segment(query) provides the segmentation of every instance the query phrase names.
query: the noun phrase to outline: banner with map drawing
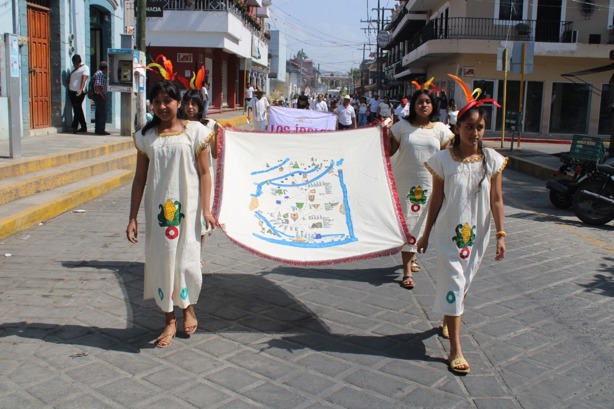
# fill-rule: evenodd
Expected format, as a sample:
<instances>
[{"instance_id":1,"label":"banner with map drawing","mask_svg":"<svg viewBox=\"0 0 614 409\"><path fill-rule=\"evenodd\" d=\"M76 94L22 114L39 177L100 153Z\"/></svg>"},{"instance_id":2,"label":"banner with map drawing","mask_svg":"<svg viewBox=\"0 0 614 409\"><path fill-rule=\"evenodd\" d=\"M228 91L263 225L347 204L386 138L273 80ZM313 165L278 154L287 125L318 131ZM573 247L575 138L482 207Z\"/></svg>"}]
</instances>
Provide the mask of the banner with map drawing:
<instances>
[{"instance_id":1,"label":"banner with map drawing","mask_svg":"<svg viewBox=\"0 0 614 409\"><path fill-rule=\"evenodd\" d=\"M399 251L410 238L396 192L389 161L385 150L380 126L335 132L295 133L265 133L225 130L219 134L216 191L213 211L223 230L232 241L258 255L292 265L319 265L345 262L393 254Z\"/></svg>"}]
</instances>

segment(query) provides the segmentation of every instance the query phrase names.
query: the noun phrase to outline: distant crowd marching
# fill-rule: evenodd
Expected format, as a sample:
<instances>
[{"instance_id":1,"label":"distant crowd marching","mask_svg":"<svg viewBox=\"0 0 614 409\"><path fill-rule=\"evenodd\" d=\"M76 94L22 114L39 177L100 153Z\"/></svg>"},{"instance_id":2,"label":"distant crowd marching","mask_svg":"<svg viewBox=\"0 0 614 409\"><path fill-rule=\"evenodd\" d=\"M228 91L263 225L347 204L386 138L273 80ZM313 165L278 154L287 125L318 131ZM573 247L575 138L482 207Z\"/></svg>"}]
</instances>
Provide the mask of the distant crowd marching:
<instances>
[{"instance_id":1,"label":"distant crowd marching","mask_svg":"<svg viewBox=\"0 0 614 409\"><path fill-rule=\"evenodd\" d=\"M357 94L348 94L341 96L333 93L312 95L306 94L304 90L299 94L294 94L292 98L284 98L274 99L269 102L261 89L256 89L250 83L246 90L246 101L245 106L248 113L248 119L252 121L252 115L256 130L266 131L267 113L269 106L273 106L333 113L337 116L337 129L343 129L365 127L376 120L383 121L390 119L391 123L395 123L408 116L410 112L410 100L404 96L399 100L391 100L387 95L381 98L376 94L372 97L368 97ZM437 108L434 119L438 120L451 128L455 125L459 110L454 99L448 100L445 91L441 90L435 95Z\"/></svg>"}]
</instances>

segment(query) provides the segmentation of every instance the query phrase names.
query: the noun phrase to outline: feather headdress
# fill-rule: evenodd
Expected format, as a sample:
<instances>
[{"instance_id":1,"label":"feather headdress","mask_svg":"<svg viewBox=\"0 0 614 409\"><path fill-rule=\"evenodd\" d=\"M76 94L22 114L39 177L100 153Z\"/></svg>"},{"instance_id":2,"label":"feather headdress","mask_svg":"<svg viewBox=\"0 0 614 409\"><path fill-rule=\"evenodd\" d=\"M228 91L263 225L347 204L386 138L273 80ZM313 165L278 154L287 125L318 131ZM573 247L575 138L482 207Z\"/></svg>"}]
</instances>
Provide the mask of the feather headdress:
<instances>
[{"instance_id":1,"label":"feather headdress","mask_svg":"<svg viewBox=\"0 0 614 409\"><path fill-rule=\"evenodd\" d=\"M192 77L189 83L191 89L198 90L200 90L202 87L205 79L206 71L204 66L200 66L202 67L196 72L193 72L193 73Z\"/></svg>"},{"instance_id":2,"label":"feather headdress","mask_svg":"<svg viewBox=\"0 0 614 409\"><path fill-rule=\"evenodd\" d=\"M166 80L171 81L176 80L178 81L187 88L190 88L190 84L187 79L182 76L178 75L174 71L172 62L163 55L159 54L156 58L155 61L147 65L147 69L153 72L158 72L161 77Z\"/></svg>"},{"instance_id":3,"label":"feather headdress","mask_svg":"<svg viewBox=\"0 0 614 409\"><path fill-rule=\"evenodd\" d=\"M460 109L457 117L461 118L465 112L474 107L478 107L484 104L491 103L500 109L501 105L494 99L490 98L479 99L482 93L482 89L477 88L472 91L470 89L464 82L462 79L452 74L446 74L450 77L456 81L460 85L463 90L467 103L462 109Z\"/></svg>"},{"instance_id":4,"label":"feather headdress","mask_svg":"<svg viewBox=\"0 0 614 409\"><path fill-rule=\"evenodd\" d=\"M442 88L435 88L435 86L434 81L435 77L431 77L421 85L416 81L414 80L410 82L415 86L416 90L426 90L432 93L436 93L442 90Z\"/></svg>"}]
</instances>

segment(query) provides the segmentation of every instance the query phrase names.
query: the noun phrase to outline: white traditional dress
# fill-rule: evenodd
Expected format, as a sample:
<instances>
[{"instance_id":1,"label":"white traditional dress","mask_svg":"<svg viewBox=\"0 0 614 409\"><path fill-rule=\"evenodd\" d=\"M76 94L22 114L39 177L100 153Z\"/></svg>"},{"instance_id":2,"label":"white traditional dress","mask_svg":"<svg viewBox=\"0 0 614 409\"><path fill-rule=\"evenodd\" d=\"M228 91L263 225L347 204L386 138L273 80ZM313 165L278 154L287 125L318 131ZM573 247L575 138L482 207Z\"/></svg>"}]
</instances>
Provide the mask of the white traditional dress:
<instances>
[{"instance_id":1,"label":"white traditional dress","mask_svg":"<svg viewBox=\"0 0 614 409\"><path fill-rule=\"evenodd\" d=\"M437 260L437 281L434 312L450 316L459 316L463 314L464 298L484 256L489 241L491 212L490 203L491 178L504 169L508 159L492 149L483 148L485 162L481 157L472 161L460 161L449 148L436 154L425 164L434 177L444 181L444 199L433 230L431 244L436 248Z\"/></svg>"},{"instance_id":2,"label":"white traditional dress","mask_svg":"<svg viewBox=\"0 0 614 409\"><path fill-rule=\"evenodd\" d=\"M403 247L402 252L416 252L416 241L422 234L426 218L432 183L432 176L423 164L436 153L452 138L453 134L447 126L439 122L432 123L426 127L415 127L408 121L404 119L394 124L391 128L392 136L399 144L399 149L393 157L392 165L396 187L409 231L413 237L408 244Z\"/></svg>"},{"instance_id":3,"label":"white traditional dress","mask_svg":"<svg viewBox=\"0 0 614 409\"><path fill-rule=\"evenodd\" d=\"M165 312L172 312L175 305L183 309L197 302L201 290L202 276L200 265L201 208L200 195L200 181L197 163L197 155L206 147L211 131L199 122L185 121L183 130L179 133L158 135L154 127L144 135L139 131L135 136L135 144L138 150L146 154L149 160L144 201L145 217L146 221L144 299L154 298L157 305Z\"/></svg>"}]
</instances>

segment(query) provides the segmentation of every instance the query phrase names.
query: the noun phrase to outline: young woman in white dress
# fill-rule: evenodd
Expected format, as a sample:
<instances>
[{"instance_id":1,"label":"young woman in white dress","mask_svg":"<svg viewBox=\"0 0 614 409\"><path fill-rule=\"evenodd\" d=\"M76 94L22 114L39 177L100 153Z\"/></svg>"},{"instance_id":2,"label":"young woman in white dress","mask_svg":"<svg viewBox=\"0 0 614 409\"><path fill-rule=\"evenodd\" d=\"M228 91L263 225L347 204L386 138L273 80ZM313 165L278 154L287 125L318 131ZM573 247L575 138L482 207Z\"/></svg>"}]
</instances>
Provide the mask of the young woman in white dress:
<instances>
[{"instance_id":1,"label":"young woman in white dress","mask_svg":"<svg viewBox=\"0 0 614 409\"><path fill-rule=\"evenodd\" d=\"M128 240L133 243L137 242L138 231L137 216L143 196L146 228L144 298L149 299L153 298L158 306L165 314L166 327L156 341L156 346L162 348L170 346L176 333L176 321L173 307L178 306L183 312L183 329L186 335L195 334L198 324L193 306L197 301L202 287L202 275L200 263L200 244L201 228L216 225L211 212L211 178L209 162L209 142L212 131L199 122L180 119L177 114L181 104L181 96L177 85L170 81L161 81L152 87L150 99L155 117L144 128L135 135L135 145L138 151L136 170L132 187L129 222L126 232Z\"/></svg>"},{"instance_id":2,"label":"young woman in white dress","mask_svg":"<svg viewBox=\"0 0 614 409\"><path fill-rule=\"evenodd\" d=\"M486 126L487 111L479 107L482 103L472 99L468 105L460 110L455 128L456 134L451 148L436 154L425 164L433 176L432 192L424 231L417 243L418 253L425 253L428 248L432 229L437 258L437 281L434 311L443 315L442 331L444 336L449 335L450 347L448 359L450 370L460 374L469 373L470 367L463 355L460 340L461 317L464 311L464 300L485 253L490 237L490 222L492 216L496 230L496 246L495 261L503 260L506 250L504 224L504 208L502 192L502 172L508 160L494 150L482 147L482 139Z\"/></svg>"}]
</instances>

